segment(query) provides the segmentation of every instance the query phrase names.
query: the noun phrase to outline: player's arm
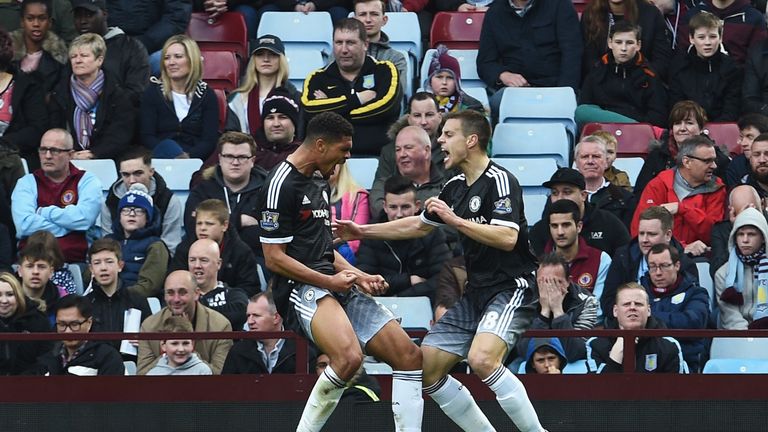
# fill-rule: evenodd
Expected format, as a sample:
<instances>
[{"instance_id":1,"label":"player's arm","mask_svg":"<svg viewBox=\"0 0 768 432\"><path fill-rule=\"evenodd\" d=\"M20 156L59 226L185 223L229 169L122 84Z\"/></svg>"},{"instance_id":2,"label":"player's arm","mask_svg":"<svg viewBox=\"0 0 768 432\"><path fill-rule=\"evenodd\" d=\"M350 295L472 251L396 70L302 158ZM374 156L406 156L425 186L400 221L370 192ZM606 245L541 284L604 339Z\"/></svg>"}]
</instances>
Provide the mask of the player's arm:
<instances>
[{"instance_id":1,"label":"player's arm","mask_svg":"<svg viewBox=\"0 0 768 432\"><path fill-rule=\"evenodd\" d=\"M348 272L356 275L357 278L355 282L359 288L371 295L382 295L388 290L389 286L385 279L380 275L371 275L351 265L338 251L334 250L335 257L334 262L334 267L337 272Z\"/></svg>"},{"instance_id":2,"label":"player's arm","mask_svg":"<svg viewBox=\"0 0 768 432\"><path fill-rule=\"evenodd\" d=\"M419 215L408 217L384 223L359 225L347 220L337 220L334 224L337 237L347 241L361 239L392 240L402 240L422 237L428 234L434 227L424 222Z\"/></svg>"},{"instance_id":3,"label":"player's arm","mask_svg":"<svg viewBox=\"0 0 768 432\"><path fill-rule=\"evenodd\" d=\"M266 264L268 269L285 277L319 287L328 289L332 291L345 292L349 290L357 278L357 274L349 271L342 271L334 275L327 275L316 271L308 267L299 261L286 254L287 243L267 243L262 236L262 246Z\"/></svg>"},{"instance_id":4,"label":"player's arm","mask_svg":"<svg viewBox=\"0 0 768 432\"><path fill-rule=\"evenodd\" d=\"M491 247L507 251L513 250L517 244L519 226L514 222L495 218L490 221L490 224L482 224L467 220L457 216L449 206L443 201L437 198L429 198L425 203L427 212L437 215L444 223L457 229L457 231L478 242Z\"/></svg>"}]
</instances>

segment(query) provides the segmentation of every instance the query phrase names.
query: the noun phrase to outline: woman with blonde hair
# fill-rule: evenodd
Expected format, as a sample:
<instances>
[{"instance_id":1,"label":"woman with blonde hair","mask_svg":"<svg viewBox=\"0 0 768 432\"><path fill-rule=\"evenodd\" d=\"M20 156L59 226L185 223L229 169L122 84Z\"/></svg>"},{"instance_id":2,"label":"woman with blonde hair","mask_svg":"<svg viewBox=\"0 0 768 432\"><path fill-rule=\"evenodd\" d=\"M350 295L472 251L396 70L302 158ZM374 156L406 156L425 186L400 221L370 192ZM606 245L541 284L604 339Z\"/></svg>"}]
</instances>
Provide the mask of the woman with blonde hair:
<instances>
[{"instance_id":1,"label":"woman with blonde hair","mask_svg":"<svg viewBox=\"0 0 768 432\"><path fill-rule=\"evenodd\" d=\"M370 214L368 200L369 192L356 182L347 164L336 165L334 172L328 180L331 190L331 218L333 222L339 219L353 221L358 224L367 224L370 218ZM344 242L339 239L334 239L335 248L354 266L356 262L356 256L361 240L355 240Z\"/></svg>"},{"instance_id":2,"label":"woman with blonde hair","mask_svg":"<svg viewBox=\"0 0 768 432\"><path fill-rule=\"evenodd\" d=\"M15 276L3 271L0 275L0 332L15 333L48 332L52 331L50 322L46 316L39 308L39 303L26 297L23 292L21 284ZM19 375L35 364L37 358L51 349L53 341L33 341L29 342L9 341L0 341L0 375Z\"/></svg>"},{"instance_id":3,"label":"woman with blonde hair","mask_svg":"<svg viewBox=\"0 0 768 432\"><path fill-rule=\"evenodd\" d=\"M140 132L143 145L153 150L153 156L157 158L197 158L205 160L214 150L218 136L219 107L215 93L202 79L203 68L200 50L196 42L184 34L170 37L163 46L161 60L161 75L159 79L153 77L142 98L140 124Z\"/></svg>"}]
</instances>

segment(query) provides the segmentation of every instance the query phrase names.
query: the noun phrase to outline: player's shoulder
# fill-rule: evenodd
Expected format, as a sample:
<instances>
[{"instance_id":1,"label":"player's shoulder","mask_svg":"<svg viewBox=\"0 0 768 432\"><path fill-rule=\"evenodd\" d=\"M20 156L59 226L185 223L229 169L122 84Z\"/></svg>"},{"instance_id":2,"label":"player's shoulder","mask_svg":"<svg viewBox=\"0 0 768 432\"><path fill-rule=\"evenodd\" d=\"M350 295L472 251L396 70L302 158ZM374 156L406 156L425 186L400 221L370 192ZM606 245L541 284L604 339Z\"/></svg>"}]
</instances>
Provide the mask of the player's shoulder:
<instances>
[{"instance_id":1,"label":"player's shoulder","mask_svg":"<svg viewBox=\"0 0 768 432\"><path fill-rule=\"evenodd\" d=\"M276 206L281 194L286 193L292 193L296 189L293 185L296 171L290 163L284 161L274 167L267 177L264 184L262 193L265 193L268 205Z\"/></svg>"},{"instance_id":2,"label":"player's shoulder","mask_svg":"<svg viewBox=\"0 0 768 432\"><path fill-rule=\"evenodd\" d=\"M495 187L499 196L505 196L510 194L515 189L519 189L519 185L514 175L505 168L491 161L485 172L481 177L485 182L490 183Z\"/></svg>"},{"instance_id":3,"label":"player's shoulder","mask_svg":"<svg viewBox=\"0 0 768 432\"><path fill-rule=\"evenodd\" d=\"M444 184L444 188L455 187L466 181L466 177L464 173L460 173L452 177Z\"/></svg>"}]
</instances>

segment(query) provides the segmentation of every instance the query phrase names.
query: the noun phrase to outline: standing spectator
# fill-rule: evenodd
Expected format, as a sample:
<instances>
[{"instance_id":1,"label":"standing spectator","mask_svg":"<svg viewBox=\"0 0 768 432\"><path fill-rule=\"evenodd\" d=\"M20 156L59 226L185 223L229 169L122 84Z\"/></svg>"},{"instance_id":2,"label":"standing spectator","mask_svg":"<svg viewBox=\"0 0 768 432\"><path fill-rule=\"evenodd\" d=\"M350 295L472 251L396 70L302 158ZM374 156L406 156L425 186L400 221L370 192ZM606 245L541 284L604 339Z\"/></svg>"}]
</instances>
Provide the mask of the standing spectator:
<instances>
[{"instance_id":1,"label":"standing spectator","mask_svg":"<svg viewBox=\"0 0 768 432\"><path fill-rule=\"evenodd\" d=\"M45 0L27 0L22 2L21 9L21 28L11 33L14 49L14 65L24 72L37 72L42 81L45 93L50 93L59 81L65 64L68 60L68 55L66 43L50 30L51 26L51 17L50 2Z\"/></svg>"},{"instance_id":2,"label":"standing spectator","mask_svg":"<svg viewBox=\"0 0 768 432\"><path fill-rule=\"evenodd\" d=\"M749 185L740 185L733 188L729 194L726 218L713 226L711 236L710 273L713 280L718 269L729 260L729 241L734 222L737 216L744 210L748 208L755 208L762 212L765 207L760 197L755 188Z\"/></svg>"},{"instance_id":3,"label":"standing spectator","mask_svg":"<svg viewBox=\"0 0 768 432\"><path fill-rule=\"evenodd\" d=\"M739 130L739 137L737 142L742 152L733 157L727 168L725 181L726 185L729 189L743 183L751 173L750 161L751 149L754 140L760 135L764 133L768 133L768 117L762 114L754 113L750 113L741 117L737 123Z\"/></svg>"},{"instance_id":4,"label":"standing spectator","mask_svg":"<svg viewBox=\"0 0 768 432\"><path fill-rule=\"evenodd\" d=\"M169 334L169 338L161 341L161 349L163 354L154 367L148 371L147 375L163 376L174 375L212 375L211 368L204 362L200 358L194 351L195 347L195 341L191 339L171 339L171 333L190 333L194 331L192 325L186 317L180 316L171 316L164 321L162 331Z\"/></svg>"},{"instance_id":5,"label":"standing spectator","mask_svg":"<svg viewBox=\"0 0 768 432\"><path fill-rule=\"evenodd\" d=\"M423 87L425 91L434 93L439 104L439 110L443 113L447 113L467 109L472 109L485 114L485 109L480 101L468 95L462 90L461 83L461 72L459 63L454 57L448 54L448 48L443 45L439 45L430 60L428 72L429 76L424 78Z\"/></svg>"},{"instance_id":6,"label":"standing spectator","mask_svg":"<svg viewBox=\"0 0 768 432\"><path fill-rule=\"evenodd\" d=\"M360 224L366 224L370 221L369 200L369 194L367 190L359 185L355 180L347 164L343 163L336 166L333 173L328 179L328 183L331 189L330 199L331 209L331 219L333 223L336 219L352 220ZM354 240L347 242L335 238L334 243L335 249L352 265L356 265L356 257L360 244L360 240Z\"/></svg>"},{"instance_id":7,"label":"standing spectator","mask_svg":"<svg viewBox=\"0 0 768 432\"><path fill-rule=\"evenodd\" d=\"M354 17L359 20L364 24L366 32L368 45L367 54L375 59L379 61L389 61L393 63L397 69L401 87L404 91L407 87L407 72L408 64L403 54L399 51L389 46L389 37L382 31L382 27L386 25L388 18L385 13L387 5L385 1L381 0L354 0Z\"/></svg>"},{"instance_id":8,"label":"standing spectator","mask_svg":"<svg viewBox=\"0 0 768 432\"><path fill-rule=\"evenodd\" d=\"M153 79L143 94L141 107L140 128L141 139L144 145L153 150L153 156L157 158L192 158L207 159L213 151L218 134L219 114L218 101L213 91L202 79L202 58L197 43L186 35L177 35L168 39L163 46L162 55L161 79Z\"/></svg>"},{"instance_id":9,"label":"standing spectator","mask_svg":"<svg viewBox=\"0 0 768 432\"><path fill-rule=\"evenodd\" d=\"M716 122L731 122L736 120L740 111L742 71L730 56L721 51L721 46L723 31L723 22L710 12L700 12L691 18L689 24L689 40L692 46L685 52L678 53L671 65L669 79L669 105L672 106L679 101L690 100L697 102L705 111L709 119Z\"/></svg>"},{"instance_id":10,"label":"standing spectator","mask_svg":"<svg viewBox=\"0 0 768 432\"><path fill-rule=\"evenodd\" d=\"M608 154L607 147L602 139L593 136L581 137L580 142L576 145L574 153L576 169L584 176L589 202L595 204L596 208L605 210L610 212L627 225L631 216L632 194L619 186L613 184L606 179L605 175L608 164Z\"/></svg>"},{"instance_id":11,"label":"standing spectator","mask_svg":"<svg viewBox=\"0 0 768 432\"><path fill-rule=\"evenodd\" d=\"M86 33L75 38L70 47L70 63L72 71L71 75L63 74L61 80L51 95L51 124L70 131L75 145L72 159L115 159L133 144L137 113L137 107L132 103L130 94L120 87L117 77L102 69L106 48L103 38L95 33Z\"/></svg>"},{"instance_id":12,"label":"standing spectator","mask_svg":"<svg viewBox=\"0 0 768 432\"><path fill-rule=\"evenodd\" d=\"M40 303L26 296L19 281L11 273L1 272L0 277L0 333L28 333L51 332L51 325L44 312L39 309ZM26 371L34 365L37 358L51 349L53 344L49 341L1 341L0 346L0 375L18 375Z\"/></svg>"}]
</instances>

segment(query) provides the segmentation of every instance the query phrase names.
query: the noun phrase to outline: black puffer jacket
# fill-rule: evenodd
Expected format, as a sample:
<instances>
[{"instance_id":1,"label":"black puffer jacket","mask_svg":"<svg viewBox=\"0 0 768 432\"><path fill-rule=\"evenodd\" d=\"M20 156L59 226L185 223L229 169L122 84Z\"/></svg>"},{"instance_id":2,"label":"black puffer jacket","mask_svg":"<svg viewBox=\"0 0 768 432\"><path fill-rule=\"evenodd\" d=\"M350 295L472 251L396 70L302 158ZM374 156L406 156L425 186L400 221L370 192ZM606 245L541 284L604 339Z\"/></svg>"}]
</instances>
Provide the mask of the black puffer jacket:
<instances>
[{"instance_id":1,"label":"black puffer jacket","mask_svg":"<svg viewBox=\"0 0 768 432\"><path fill-rule=\"evenodd\" d=\"M738 120L740 107L742 72L733 60L727 55L719 51L711 57L706 59L700 58L693 47L689 47L688 53L679 53L675 58L670 69L669 88L669 109L676 103L685 100L691 100L702 106L706 112L709 120L717 122L729 122Z\"/></svg>"},{"instance_id":2,"label":"black puffer jacket","mask_svg":"<svg viewBox=\"0 0 768 432\"><path fill-rule=\"evenodd\" d=\"M35 159L39 157L37 152L42 134L48 127L48 112L45 106L45 89L42 83L42 77L39 73L26 74L12 69L7 71L13 75L13 91L11 99L12 117L10 124L0 139L0 144L19 150L22 156L28 159Z\"/></svg>"},{"instance_id":3,"label":"black puffer jacket","mask_svg":"<svg viewBox=\"0 0 768 432\"><path fill-rule=\"evenodd\" d=\"M77 371L78 367L95 370L97 375L124 375L124 366L122 358L118 351L108 343L95 341L87 341L80 349L77 355L68 363L66 367L62 364L61 355L61 346L59 345L52 351L50 351L39 358L36 367L35 374L40 375L78 375Z\"/></svg>"},{"instance_id":4,"label":"black puffer jacket","mask_svg":"<svg viewBox=\"0 0 768 432\"><path fill-rule=\"evenodd\" d=\"M32 341L28 342L8 341L0 341L0 375L17 375L27 370L34 365L38 357L51 350L53 341ZM38 310L35 304L30 298L26 299L27 310L20 314L15 315L7 319L0 318L0 333L25 333L52 332L51 325L46 315Z\"/></svg>"},{"instance_id":5,"label":"black puffer jacket","mask_svg":"<svg viewBox=\"0 0 768 432\"><path fill-rule=\"evenodd\" d=\"M749 52L744 69L744 73L742 89L743 102L742 109L742 113L759 113L764 115L768 115L768 41L763 41L753 47Z\"/></svg>"},{"instance_id":6,"label":"black puffer jacket","mask_svg":"<svg viewBox=\"0 0 768 432\"><path fill-rule=\"evenodd\" d=\"M124 332L124 325L125 311L132 309L136 309L141 311L141 319L142 321L152 314L149 306L147 300L139 295L124 288L122 282L115 293L110 297L106 295L101 287L94 281L89 289L84 296L89 299L93 305L93 321L92 332ZM119 341L109 341L115 346L119 346Z\"/></svg>"}]
</instances>

